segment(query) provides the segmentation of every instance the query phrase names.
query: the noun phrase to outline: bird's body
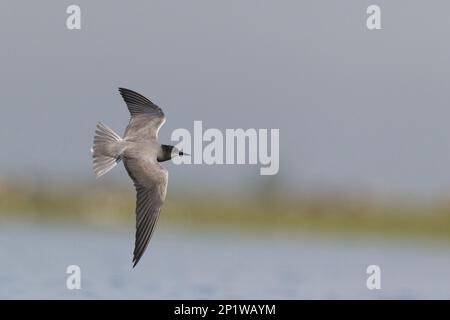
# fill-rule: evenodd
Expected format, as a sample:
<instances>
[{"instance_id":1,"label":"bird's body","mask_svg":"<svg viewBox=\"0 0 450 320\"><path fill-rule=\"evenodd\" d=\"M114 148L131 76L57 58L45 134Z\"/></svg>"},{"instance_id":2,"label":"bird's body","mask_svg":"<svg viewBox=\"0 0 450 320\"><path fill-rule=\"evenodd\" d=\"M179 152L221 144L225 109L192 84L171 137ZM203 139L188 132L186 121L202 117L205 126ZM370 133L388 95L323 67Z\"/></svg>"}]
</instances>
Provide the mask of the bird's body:
<instances>
[{"instance_id":1,"label":"bird's body","mask_svg":"<svg viewBox=\"0 0 450 320\"><path fill-rule=\"evenodd\" d=\"M168 179L168 171L158 163L168 160L175 156L184 154L174 147L159 144L157 140L160 127L165 123L165 115L159 107L143 96L129 89L118 88L129 110L131 117L123 138L118 135L112 130L102 123L98 123L92 150L95 172L98 178L115 167L119 161L123 161L125 167L134 184L137 193L136 202L136 228L135 247L133 255L134 266L139 262L149 242L153 232L166 196Z\"/></svg>"},{"instance_id":2,"label":"bird's body","mask_svg":"<svg viewBox=\"0 0 450 320\"><path fill-rule=\"evenodd\" d=\"M124 147L123 154L122 158L140 158L153 159L156 161L160 148L161 150L161 145L154 141L139 141L141 142L129 141L125 136L123 141Z\"/></svg>"}]
</instances>

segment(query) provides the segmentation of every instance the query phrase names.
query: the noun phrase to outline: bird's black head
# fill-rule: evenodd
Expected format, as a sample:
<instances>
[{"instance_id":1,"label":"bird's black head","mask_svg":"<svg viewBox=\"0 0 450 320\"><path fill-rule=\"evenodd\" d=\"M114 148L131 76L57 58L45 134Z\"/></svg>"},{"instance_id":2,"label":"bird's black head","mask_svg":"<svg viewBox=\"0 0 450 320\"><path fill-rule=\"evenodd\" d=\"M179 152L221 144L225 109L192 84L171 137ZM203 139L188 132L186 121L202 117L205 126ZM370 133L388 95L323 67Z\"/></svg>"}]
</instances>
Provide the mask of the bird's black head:
<instances>
[{"instance_id":1,"label":"bird's black head","mask_svg":"<svg viewBox=\"0 0 450 320\"><path fill-rule=\"evenodd\" d=\"M157 158L158 162L163 162L171 159L177 156L179 156L188 155L188 154L183 152L183 151L178 150L176 147L169 145L161 145L161 150Z\"/></svg>"}]
</instances>

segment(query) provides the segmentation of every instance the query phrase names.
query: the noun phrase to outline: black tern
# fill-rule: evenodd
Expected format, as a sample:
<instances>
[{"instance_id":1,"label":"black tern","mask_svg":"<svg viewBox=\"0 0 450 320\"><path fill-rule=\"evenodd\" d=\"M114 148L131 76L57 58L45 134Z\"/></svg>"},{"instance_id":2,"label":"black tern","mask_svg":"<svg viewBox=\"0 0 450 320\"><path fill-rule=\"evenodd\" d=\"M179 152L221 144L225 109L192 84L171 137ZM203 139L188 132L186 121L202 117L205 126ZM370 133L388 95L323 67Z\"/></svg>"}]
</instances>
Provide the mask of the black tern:
<instances>
[{"instance_id":1,"label":"black tern","mask_svg":"<svg viewBox=\"0 0 450 320\"><path fill-rule=\"evenodd\" d=\"M136 223L135 246L133 254L133 268L138 263L147 247L156 225L163 204L166 196L168 180L168 171L158 163L169 160L176 156L181 156L185 154L173 146L159 144L157 140L159 130L166 120L162 109L140 94L129 89L119 88L119 91L127 106L131 116L129 123L122 138L102 122L97 123L92 151L94 172L98 178L114 168L122 160L126 170L133 182L136 190Z\"/></svg>"}]
</instances>

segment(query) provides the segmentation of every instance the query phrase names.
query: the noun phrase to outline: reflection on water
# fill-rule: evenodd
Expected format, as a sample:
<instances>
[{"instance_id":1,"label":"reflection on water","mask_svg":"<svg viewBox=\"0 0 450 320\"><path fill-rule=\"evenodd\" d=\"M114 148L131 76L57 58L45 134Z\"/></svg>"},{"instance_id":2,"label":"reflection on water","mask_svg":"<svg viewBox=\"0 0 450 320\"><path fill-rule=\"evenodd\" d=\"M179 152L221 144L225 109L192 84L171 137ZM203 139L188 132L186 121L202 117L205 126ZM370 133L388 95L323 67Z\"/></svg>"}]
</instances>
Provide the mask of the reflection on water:
<instances>
[{"instance_id":1,"label":"reflection on water","mask_svg":"<svg viewBox=\"0 0 450 320\"><path fill-rule=\"evenodd\" d=\"M450 248L443 245L380 241L364 241L352 239L326 239L315 236L284 237L278 234L241 235L225 232L181 232L176 229L158 229L144 257L135 269L131 269L131 256L134 237L132 227L116 230L95 229L77 226L34 226L17 224L0 226L0 298L60 298L67 299L90 298L170 298L174 299L185 298L284 298L288 299L303 298L335 299L346 298L450 298ZM72 264L80 265L82 272L82 290L66 290L66 267ZM378 264L382 270L382 289L370 291L366 288L366 267L372 264Z\"/></svg>"}]
</instances>

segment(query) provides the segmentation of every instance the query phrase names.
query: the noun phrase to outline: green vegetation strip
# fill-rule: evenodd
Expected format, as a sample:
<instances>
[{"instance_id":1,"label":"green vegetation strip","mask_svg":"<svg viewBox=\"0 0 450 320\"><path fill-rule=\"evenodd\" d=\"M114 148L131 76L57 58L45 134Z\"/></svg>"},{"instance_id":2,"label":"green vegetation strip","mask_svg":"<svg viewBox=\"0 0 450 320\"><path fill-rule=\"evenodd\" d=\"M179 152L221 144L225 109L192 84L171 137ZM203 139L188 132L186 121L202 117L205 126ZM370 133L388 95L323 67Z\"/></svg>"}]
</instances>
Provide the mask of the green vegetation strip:
<instances>
[{"instance_id":1,"label":"green vegetation strip","mask_svg":"<svg viewBox=\"0 0 450 320\"><path fill-rule=\"evenodd\" d=\"M270 232L297 233L304 231L321 231L329 233L354 233L382 235L450 238L450 206L443 204L419 205L382 205L368 201L346 199L342 200L324 197L303 199L280 199L275 197L255 196L247 198L233 199L211 197L201 201L193 197L170 194L163 209L160 223L189 225L193 227L228 228L234 231L249 230ZM119 190L103 188L83 188L29 188L0 188L0 219L41 219L63 220L68 219L98 223L115 221L117 224L134 222L134 207L135 203L133 190Z\"/></svg>"}]
</instances>

